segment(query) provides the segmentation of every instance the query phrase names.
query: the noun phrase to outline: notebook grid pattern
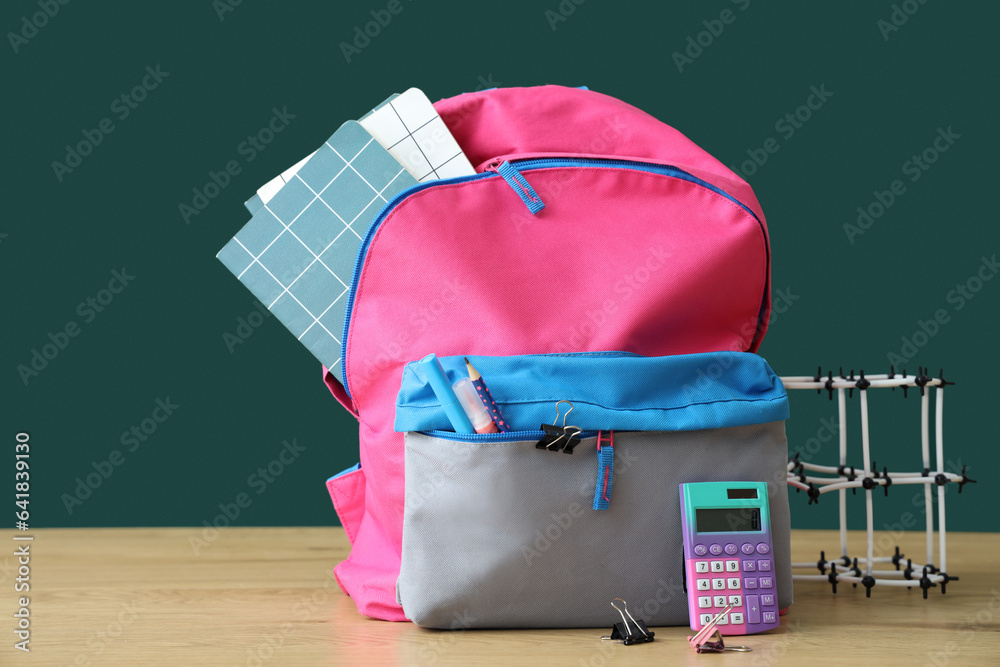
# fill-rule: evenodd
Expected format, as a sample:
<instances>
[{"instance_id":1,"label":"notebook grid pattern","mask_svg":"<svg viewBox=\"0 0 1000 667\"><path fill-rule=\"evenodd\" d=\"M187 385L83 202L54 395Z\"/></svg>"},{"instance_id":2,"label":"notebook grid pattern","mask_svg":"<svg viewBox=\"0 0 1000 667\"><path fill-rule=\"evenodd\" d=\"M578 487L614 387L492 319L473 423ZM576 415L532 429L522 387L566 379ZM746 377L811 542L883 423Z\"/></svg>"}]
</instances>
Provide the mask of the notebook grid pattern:
<instances>
[{"instance_id":1,"label":"notebook grid pattern","mask_svg":"<svg viewBox=\"0 0 1000 667\"><path fill-rule=\"evenodd\" d=\"M218 254L219 259L341 383L344 327L355 262L362 239L379 211L400 192L421 182L476 174L474 169L431 102L421 90L414 88L391 96L358 121L346 121L319 149L261 187L245 204L253 217Z\"/></svg>"},{"instance_id":2,"label":"notebook grid pattern","mask_svg":"<svg viewBox=\"0 0 1000 667\"><path fill-rule=\"evenodd\" d=\"M329 140L257 214L218 255L220 259L336 376L340 375L341 333L348 289L352 279L354 258L368 224L393 195L415 182L397 162L379 157L380 148L366 152L375 140L355 124L338 143L339 151ZM325 183L310 177L320 173L327 179ZM345 151L345 144L353 144L351 152ZM365 166L355 165L360 157ZM340 169L330 168L338 161Z\"/></svg>"},{"instance_id":3,"label":"notebook grid pattern","mask_svg":"<svg viewBox=\"0 0 1000 667\"><path fill-rule=\"evenodd\" d=\"M399 163L405 166L411 175L419 182L474 173L463 152L450 133L441 118L425 98L415 99L405 94L397 99L391 99L360 121ZM462 159L457 164L449 164L461 155Z\"/></svg>"}]
</instances>

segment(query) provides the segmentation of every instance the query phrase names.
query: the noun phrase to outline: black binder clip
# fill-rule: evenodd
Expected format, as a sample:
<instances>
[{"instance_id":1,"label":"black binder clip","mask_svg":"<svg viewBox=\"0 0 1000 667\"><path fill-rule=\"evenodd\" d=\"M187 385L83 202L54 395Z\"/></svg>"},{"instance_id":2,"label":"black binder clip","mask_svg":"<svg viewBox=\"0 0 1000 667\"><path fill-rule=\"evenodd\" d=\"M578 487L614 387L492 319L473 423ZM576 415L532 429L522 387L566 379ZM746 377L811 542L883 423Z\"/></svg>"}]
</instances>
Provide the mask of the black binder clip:
<instances>
[{"instance_id":1,"label":"black binder clip","mask_svg":"<svg viewBox=\"0 0 1000 667\"><path fill-rule=\"evenodd\" d=\"M655 632L649 630L643 621L635 619L627 609L627 603L622 598L614 598L611 604L621 615L622 621L614 624L612 628L612 635L601 636L602 640L622 641L626 646L654 641ZM617 601L622 602L621 609L614 603ZM628 624L630 618L632 625Z\"/></svg>"},{"instance_id":2,"label":"black binder clip","mask_svg":"<svg viewBox=\"0 0 1000 667\"><path fill-rule=\"evenodd\" d=\"M561 400L556 403L556 418L551 425L543 424L539 427L546 433L536 444L536 448L552 451L562 451L568 454L572 454L575 447L581 441L580 436L583 430L576 426L566 426L567 417L575 408L569 400ZM569 408L563 416L561 427L556 425L559 419L560 411L559 406L562 402L568 404Z\"/></svg>"}]
</instances>

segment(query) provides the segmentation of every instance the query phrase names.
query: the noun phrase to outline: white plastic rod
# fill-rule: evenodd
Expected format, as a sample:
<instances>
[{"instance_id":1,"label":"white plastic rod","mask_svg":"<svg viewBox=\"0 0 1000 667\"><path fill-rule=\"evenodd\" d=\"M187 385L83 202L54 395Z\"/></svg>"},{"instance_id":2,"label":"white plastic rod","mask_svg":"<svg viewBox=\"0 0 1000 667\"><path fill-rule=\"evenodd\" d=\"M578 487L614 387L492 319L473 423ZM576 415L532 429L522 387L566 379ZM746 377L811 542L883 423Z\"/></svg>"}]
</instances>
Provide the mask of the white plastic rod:
<instances>
[{"instance_id":1,"label":"white plastic rod","mask_svg":"<svg viewBox=\"0 0 1000 667\"><path fill-rule=\"evenodd\" d=\"M873 573L879 577L894 578L905 578L905 570L883 569L877 569ZM800 563L791 563L792 569L810 569L815 570L817 566L817 562L804 562ZM924 566L923 564L911 563L912 574L921 573ZM892 557L879 557L874 559L878 564L888 564L892 562ZM839 560L835 561L839 572L847 573L847 571Z\"/></svg>"},{"instance_id":2,"label":"white plastic rod","mask_svg":"<svg viewBox=\"0 0 1000 667\"><path fill-rule=\"evenodd\" d=\"M838 402L839 444L841 470L846 465L847 457L846 403L845 398L845 390L841 388L837 390ZM847 556L848 551L847 536L847 506L846 489L840 489L839 494L840 538L842 556Z\"/></svg>"},{"instance_id":3,"label":"white plastic rod","mask_svg":"<svg viewBox=\"0 0 1000 667\"><path fill-rule=\"evenodd\" d=\"M822 477L805 475L805 483L810 482L822 488L821 493L842 488L858 488L864 486L863 478L850 481L845 477ZM892 484L921 484L934 483L936 474L932 472L927 476L917 473L896 473L888 472ZM883 475L877 478L869 477L875 485L886 486L887 482ZM961 476L951 473L942 473L948 481L961 481ZM798 475L790 474L787 479L802 481Z\"/></svg>"},{"instance_id":4,"label":"white plastic rod","mask_svg":"<svg viewBox=\"0 0 1000 667\"><path fill-rule=\"evenodd\" d=\"M839 476L833 479L846 480L846 476L839 475L837 466L825 466L803 462L801 462L802 467L806 470L831 474ZM895 476L906 477L924 477L923 472L889 472L895 481ZM789 471L795 467L795 463L789 466Z\"/></svg>"},{"instance_id":5,"label":"white plastic rod","mask_svg":"<svg viewBox=\"0 0 1000 667\"><path fill-rule=\"evenodd\" d=\"M881 579L875 576L875 581L876 585L880 585L900 587L908 587L920 588L919 577L911 580ZM798 581L828 581L828 575L805 575L793 574L793 580ZM862 583L861 578L848 575L842 575L838 574L836 578L839 583ZM938 583L944 579L941 575L934 575L928 574L928 579L933 583Z\"/></svg>"},{"instance_id":6,"label":"white plastic rod","mask_svg":"<svg viewBox=\"0 0 1000 667\"><path fill-rule=\"evenodd\" d=\"M898 376L892 379L888 379L884 376L866 376L866 380L870 381L870 388L898 387L907 386L917 386L912 377L903 378ZM782 383L786 389L826 389L828 380L816 381L812 378L804 379L789 377L781 377ZM834 379L829 384L831 388L855 388L857 380ZM931 387L941 385L941 379L932 378L927 381L926 386Z\"/></svg>"},{"instance_id":7,"label":"white plastic rod","mask_svg":"<svg viewBox=\"0 0 1000 667\"><path fill-rule=\"evenodd\" d=\"M870 476L870 448L868 414L867 390L859 391L861 410L862 441L864 468L864 477ZM872 575L874 543L874 523L872 489L866 489L867 546L866 565L866 575Z\"/></svg>"},{"instance_id":8,"label":"white plastic rod","mask_svg":"<svg viewBox=\"0 0 1000 667\"><path fill-rule=\"evenodd\" d=\"M803 469L813 471L840 475L837 466L826 466L804 462L800 462ZM841 478L846 479L846 476ZM793 468L794 464L792 464Z\"/></svg>"},{"instance_id":9,"label":"white plastic rod","mask_svg":"<svg viewBox=\"0 0 1000 667\"><path fill-rule=\"evenodd\" d=\"M827 382L827 378L820 376L820 380L817 381L815 376L782 376L781 379L783 384L786 382L812 382L823 385ZM868 380L875 380L890 379L888 374L865 375ZM847 379L842 376L837 376L835 381L842 382L851 382L853 387L853 381ZM904 379L898 373L893 376L896 379ZM907 381L912 382L912 376L905 379Z\"/></svg>"},{"instance_id":10,"label":"white plastic rod","mask_svg":"<svg viewBox=\"0 0 1000 667\"><path fill-rule=\"evenodd\" d=\"M926 563L934 563L933 543L934 525L931 484L928 480L924 487L926 530ZM929 390L925 390L921 400L921 434L923 465L924 469L929 471L931 466L930 461L929 432Z\"/></svg>"},{"instance_id":11,"label":"white plastic rod","mask_svg":"<svg viewBox=\"0 0 1000 667\"><path fill-rule=\"evenodd\" d=\"M852 482L832 480L833 483L814 483L821 495L835 490L857 488L863 488L863 479L860 478ZM889 473L893 485L921 484L925 484L930 480L933 484L933 478L915 477L896 477L891 473ZM786 479L787 484L807 491L808 486L798 481L798 477L790 477ZM945 477L952 482L960 481L961 477L950 473L944 473ZM877 486L885 486L885 479L882 477L872 480ZM811 479L818 479L806 477L808 482Z\"/></svg>"},{"instance_id":12,"label":"white plastic rod","mask_svg":"<svg viewBox=\"0 0 1000 667\"><path fill-rule=\"evenodd\" d=\"M786 481L788 485L804 491L808 491L809 487L805 484L803 484L797 481L797 478L789 477Z\"/></svg>"},{"instance_id":13,"label":"white plastic rod","mask_svg":"<svg viewBox=\"0 0 1000 667\"><path fill-rule=\"evenodd\" d=\"M879 575L892 578L899 577L906 577L903 570L886 569L884 570L876 570L875 573ZM809 562L793 562L791 565L792 569L816 569L817 564L814 560ZM894 557L876 557L874 560L876 564L886 564L893 563ZM911 567L914 572L920 572L925 565L911 562ZM845 572L839 558L837 561L833 561L842 572Z\"/></svg>"},{"instance_id":14,"label":"white plastic rod","mask_svg":"<svg viewBox=\"0 0 1000 667\"><path fill-rule=\"evenodd\" d=\"M864 471L863 476L870 476L871 465L869 431L867 391L862 390L858 392L860 397L863 457Z\"/></svg>"},{"instance_id":15,"label":"white plastic rod","mask_svg":"<svg viewBox=\"0 0 1000 667\"><path fill-rule=\"evenodd\" d=\"M935 406L936 410L935 419L935 442L938 473L942 473L944 469L943 426L943 400L944 386L935 389ZM943 572L947 572L946 553L945 499L945 485L938 485L938 526L939 548L939 569Z\"/></svg>"}]
</instances>

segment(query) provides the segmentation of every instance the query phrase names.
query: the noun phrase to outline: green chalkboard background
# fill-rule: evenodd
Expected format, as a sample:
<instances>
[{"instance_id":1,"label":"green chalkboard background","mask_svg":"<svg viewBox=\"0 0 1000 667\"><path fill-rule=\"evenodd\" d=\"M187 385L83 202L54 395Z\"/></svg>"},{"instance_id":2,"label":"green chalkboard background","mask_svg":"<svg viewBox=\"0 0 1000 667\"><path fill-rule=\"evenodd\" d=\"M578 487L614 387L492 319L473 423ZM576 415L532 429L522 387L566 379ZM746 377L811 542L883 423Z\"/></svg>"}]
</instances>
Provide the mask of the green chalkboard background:
<instances>
[{"instance_id":1,"label":"green chalkboard background","mask_svg":"<svg viewBox=\"0 0 1000 667\"><path fill-rule=\"evenodd\" d=\"M491 86L584 85L632 103L680 130L747 177L767 214L771 234L776 313L762 353L781 375L812 374L817 366L885 372L891 353L905 358L909 372L924 364L958 382L948 393L946 437L948 465L981 480L959 495L949 487L949 528L998 531L1000 518L991 508L999 459L996 434L996 350L1000 280L993 280L1000 243L996 206L998 3L888 2L765 3L754 0L631 4L605 1L401 2L390 15L387 1L282 3L253 0L161 3L11 0L0 11L3 105L3 213L0 217L0 279L8 300L3 311L0 380L5 500L12 501L15 434L31 434L31 526L200 526L245 491L252 500L234 525L336 525L323 480L357 461L357 427L321 383L320 366L273 317L241 333L237 328L256 309L250 294L214 257L248 217L241 204L257 187L314 149L344 120L357 117L392 92L418 86L434 99ZM919 401L896 392L872 392L873 445L878 466L919 470ZM789 439L821 462L834 462L836 438L815 451L836 404L811 392L793 392ZM895 488L877 503L878 527L923 522L915 488ZM241 170L203 210L186 221L178 209L233 159ZM792 494L795 527L834 527L837 502L828 495L817 507ZM251 157L241 143L267 125L276 108L294 116L279 135ZM390 20L363 48L345 55L344 47L374 16ZM23 371L52 339L65 345L36 375ZM261 476L287 443L297 452L276 477ZM87 135L101 140L88 155L56 168ZM122 434L156 416L167 418L141 441ZM849 407L853 456L859 458L857 397ZM145 81L149 89L132 109L120 97ZM112 472L93 490L76 487L100 469ZM861 495L850 500L856 527L863 521ZM876 216L856 229L860 206ZM242 335L245 341L227 346L225 334Z\"/></svg>"}]
</instances>

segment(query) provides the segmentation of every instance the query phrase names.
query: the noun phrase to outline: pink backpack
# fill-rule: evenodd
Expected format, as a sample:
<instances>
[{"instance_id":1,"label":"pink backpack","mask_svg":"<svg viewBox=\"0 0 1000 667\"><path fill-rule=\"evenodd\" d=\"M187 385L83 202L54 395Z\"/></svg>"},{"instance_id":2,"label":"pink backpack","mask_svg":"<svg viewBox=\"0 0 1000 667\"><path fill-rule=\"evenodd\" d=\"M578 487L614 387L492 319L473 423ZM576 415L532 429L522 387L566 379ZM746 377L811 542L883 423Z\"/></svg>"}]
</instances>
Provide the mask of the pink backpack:
<instances>
[{"instance_id":1,"label":"pink backpack","mask_svg":"<svg viewBox=\"0 0 1000 667\"><path fill-rule=\"evenodd\" d=\"M654 357L720 351L755 352L765 334L770 308L768 236L764 216L750 186L676 130L620 100L585 89L543 86L487 90L442 100L434 105L478 173L473 176L421 183L393 198L376 218L361 244L347 305L341 385L329 372L324 379L334 395L360 422L360 464L327 480L327 487L353 549L349 557L335 568L336 579L364 615L387 620L406 620L394 590L400 567L404 497L404 436L392 428L404 365L427 355L512 355L620 350Z\"/></svg>"}]
</instances>

